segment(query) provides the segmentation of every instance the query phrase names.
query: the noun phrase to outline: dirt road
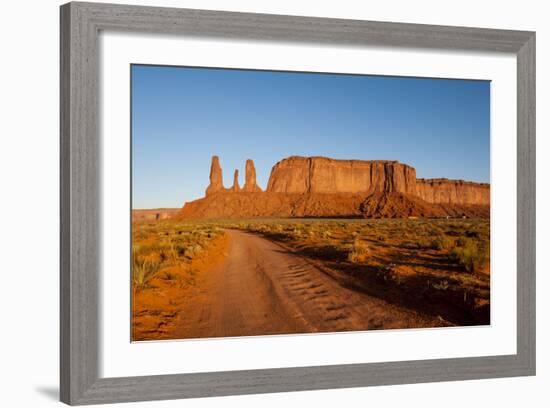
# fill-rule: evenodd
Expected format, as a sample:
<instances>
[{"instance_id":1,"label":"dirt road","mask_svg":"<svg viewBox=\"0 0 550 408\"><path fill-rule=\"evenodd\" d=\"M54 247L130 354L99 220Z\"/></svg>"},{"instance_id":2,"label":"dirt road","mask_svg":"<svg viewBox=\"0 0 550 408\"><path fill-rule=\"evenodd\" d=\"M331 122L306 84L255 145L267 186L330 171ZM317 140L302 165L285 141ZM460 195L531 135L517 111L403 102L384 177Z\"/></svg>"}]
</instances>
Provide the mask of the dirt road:
<instances>
[{"instance_id":1,"label":"dirt road","mask_svg":"<svg viewBox=\"0 0 550 408\"><path fill-rule=\"evenodd\" d=\"M413 327L432 327L441 325L439 320L388 303L380 299L348 289L303 258L273 242L253 234L228 229L229 244L227 256L222 264L207 272L198 280L192 293L186 300L179 315L175 338L221 337L291 333L326 332Z\"/></svg>"}]
</instances>

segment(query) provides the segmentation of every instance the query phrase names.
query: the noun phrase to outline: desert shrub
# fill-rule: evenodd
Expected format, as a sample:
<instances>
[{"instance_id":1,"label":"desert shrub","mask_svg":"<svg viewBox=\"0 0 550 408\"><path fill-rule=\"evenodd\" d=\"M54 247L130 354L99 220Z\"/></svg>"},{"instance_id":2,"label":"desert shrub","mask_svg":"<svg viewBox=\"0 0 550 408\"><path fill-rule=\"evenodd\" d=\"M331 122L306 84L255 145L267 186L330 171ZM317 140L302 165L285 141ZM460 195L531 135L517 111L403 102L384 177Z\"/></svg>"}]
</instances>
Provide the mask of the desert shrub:
<instances>
[{"instance_id":1,"label":"desert shrub","mask_svg":"<svg viewBox=\"0 0 550 408\"><path fill-rule=\"evenodd\" d=\"M152 254L157 252L157 243L153 242L154 243L148 242L139 242L141 243L137 243L132 246L132 253L136 256L144 258L149 256Z\"/></svg>"},{"instance_id":2,"label":"desert shrub","mask_svg":"<svg viewBox=\"0 0 550 408\"><path fill-rule=\"evenodd\" d=\"M434 248L434 244L430 241L426 239L418 238L414 239L416 240L403 241L398 244L399 247L404 249L415 250L419 250L432 249Z\"/></svg>"},{"instance_id":3,"label":"desert shrub","mask_svg":"<svg viewBox=\"0 0 550 408\"><path fill-rule=\"evenodd\" d=\"M441 236L431 241L431 248L433 249L440 250L444 249L447 250L454 247L455 243L455 240L447 236Z\"/></svg>"},{"instance_id":4,"label":"desert shrub","mask_svg":"<svg viewBox=\"0 0 550 408\"><path fill-rule=\"evenodd\" d=\"M478 271L486 265L489 257L487 248L469 239L463 239L461 243L463 245L459 245L459 241L458 239L456 245L450 252L451 259L457 262L464 267L466 271L473 273Z\"/></svg>"},{"instance_id":5,"label":"desert shrub","mask_svg":"<svg viewBox=\"0 0 550 408\"><path fill-rule=\"evenodd\" d=\"M189 259L192 259L199 255L203 248L201 245L197 244L193 245L191 245L187 248L185 249L184 256Z\"/></svg>"},{"instance_id":6,"label":"desert shrub","mask_svg":"<svg viewBox=\"0 0 550 408\"><path fill-rule=\"evenodd\" d=\"M427 239L421 238L422 239L418 239L416 243L416 247L419 249L431 249L432 247L432 242Z\"/></svg>"},{"instance_id":7,"label":"desert shrub","mask_svg":"<svg viewBox=\"0 0 550 408\"><path fill-rule=\"evenodd\" d=\"M416 245L413 243L409 241L403 241L398 244L398 247L405 249L416 249Z\"/></svg>"},{"instance_id":8,"label":"desert shrub","mask_svg":"<svg viewBox=\"0 0 550 408\"><path fill-rule=\"evenodd\" d=\"M400 285L403 283L403 279L401 275L395 271L395 264L389 263L391 264L385 264L379 265L376 269L376 276L379 281L389 284L393 284Z\"/></svg>"},{"instance_id":9,"label":"desert shrub","mask_svg":"<svg viewBox=\"0 0 550 408\"><path fill-rule=\"evenodd\" d=\"M133 256L132 271L132 278L134 287L138 290L142 289L148 285L148 283L159 270L160 268L160 264L159 262L141 258L138 256Z\"/></svg>"},{"instance_id":10,"label":"desert shrub","mask_svg":"<svg viewBox=\"0 0 550 408\"><path fill-rule=\"evenodd\" d=\"M132 235L133 239L138 240L145 240L149 238L150 236L150 232L144 229L140 229L134 228L132 231Z\"/></svg>"},{"instance_id":11,"label":"desert shrub","mask_svg":"<svg viewBox=\"0 0 550 408\"><path fill-rule=\"evenodd\" d=\"M294 240L298 240L302 238L303 234L302 230L298 228L294 228L290 233L290 235Z\"/></svg>"},{"instance_id":12,"label":"desert shrub","mask_svg":"<svg viewBox=\"0 0 550 408\"><path fill-rule=\"evenodd\" d=\"M437 236L441 235L443 231L439 225L434 225L430 227L429 234L432 236Z\"/></svg>"},{"instance_id":13,"label":"desert shrub","mask_svg":"<svg viewBox=\"0 0 550 408\"><path fill-rule=\"evenodd\" d=\"M362 262L369 253L369 249L367 244L357 238L355 238L352 245L350 250L348 253L348 261L355 263Z\"/></svg>"},{"instance_id":14,"label":"desert shrub","mask_svg":"<svg viewBox=\"0 0 550 408\"><path fill-rule=\"evenodd\" d=\"M274 231L272 232L282 233L284 230L283 226L280 224L276 224L277 225L274 225L272 230Z\"/></svg>"},{"instance_id":15,"label":"desert shrub","mask_svg":"<svg viewBox=\"0 0 550 408\"><path fill-rule=\"evenodd\" d=\"M439 290L447 290L449 287L449 282L446 280L442 280L442 281L434 283L431 285L434 289Z\"/></svg>"},{"instance_id":16,"label":"desert shrub","mask_svg":"<svg viewBox=\"0 0 550 408\"><path fill-rule=\"evenodd\" d=\"M186 250L188 246L187 242L183 240L177 240L172 243L172 248L175 253L176 257L181 257L185 255Z\"/></svg>"},{"instance_id":17,"label":"desert shrub","mask_svg":"<svg viewBox=\"0 0 550 408\"><path fill-rule=\"evenodd\" d=\"M172 258L173 258L173 249L171 243L168 241L164 241L164 240L159 242L153 247L153 251L159 255L162 263L163 262L167 261Z\"/></svg>"}]
</instances>

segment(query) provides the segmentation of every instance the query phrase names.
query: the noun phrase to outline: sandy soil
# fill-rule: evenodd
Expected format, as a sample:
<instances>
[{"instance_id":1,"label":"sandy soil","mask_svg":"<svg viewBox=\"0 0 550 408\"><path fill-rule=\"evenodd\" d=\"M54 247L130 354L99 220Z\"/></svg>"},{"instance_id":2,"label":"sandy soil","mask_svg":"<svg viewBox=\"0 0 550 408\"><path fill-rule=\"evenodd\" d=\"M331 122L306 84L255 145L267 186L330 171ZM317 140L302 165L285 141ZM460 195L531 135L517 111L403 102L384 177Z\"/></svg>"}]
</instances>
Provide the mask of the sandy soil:
<instances>
[{"instance_id":1,"label":"sandy soil","mask_svg":"<svg viewBox=\"0 0 550 408\"><path fill-rule=\"evenodd\" d=\"M182 306L193 291L198 287L204 287L204 282L210 278L208 272L226 260L228 241L224 233L209 242L205 250L191 260L185 267L169 266L163 269L147 282L146 288L138 290L133 286L132 297L132 341L173 339L175 326L181 312Z\"/></svg>"},{"instance_id":2,"label":"sandy soil","mask_svg":"<svg viewBox=\"0 0 550 408\"><path fill-rule=\"evenodd\" d=\"M447 326L452 324L442 319L424 315L389 303L383 300L349 289L305 259L278 244L254 234L232 230L226 230L229 244L225 260L203 274L182 301L171 338L222 337L292 333L326 332L379 329Z\"/></svg>"}]
</instances>

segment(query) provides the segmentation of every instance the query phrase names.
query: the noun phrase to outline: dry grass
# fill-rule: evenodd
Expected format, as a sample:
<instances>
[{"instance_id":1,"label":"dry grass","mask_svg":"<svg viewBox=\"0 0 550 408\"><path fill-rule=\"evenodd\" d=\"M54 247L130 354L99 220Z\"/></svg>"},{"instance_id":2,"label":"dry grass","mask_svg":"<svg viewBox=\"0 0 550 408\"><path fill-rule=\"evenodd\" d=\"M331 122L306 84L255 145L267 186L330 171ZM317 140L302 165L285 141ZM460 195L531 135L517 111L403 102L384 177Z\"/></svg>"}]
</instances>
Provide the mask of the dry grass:
<instances>
[{"instance_id":1,"label":"dry grass","mask_svg":"<svg viewBox=\"0 0 550 408\"><path fill-rule=\"evenodd\" d=\"M350 262L357 263L364 262L369 253L369 249L367 244L363 241L362 241L357 237L355 237L347 258Z\"/></svg>"},{"instance_id":2,"label":"dry grass","mask_svg":"<svg viewBox=\"0 0 550 408\"><path fill-rule=\"evenodd\" d=\"M160 269L160 265L158 261L139 258L133 254L132 273L132 277L133 285L136 290L140 290L146 287L149 281Z\"/></svg>"},{"instance_id":3,"label":"dry grass","mask_svg":"<svg viewBox=\"0 0 550 408\"><path fill-rule=\"evenodd\" d=\"M137 221L132 223L132 340L144 340L172 338L182 305L199 278L223 257L226 240L224 232L214 225L203 223L183 223L170 220L156 222Z\"/></svg>"},{"instance_id":4,"label":"dry grass","mask_svg":"<svg viewBox=\"0 0 550 408\"><path fill-rule=\"evenodd\" d=\"M221 229L213 225L201 223L178 223L166 221L168 222L145 223L134 223L132 231L132 273L134 289L138 291L147 288L153 278L163 275L166 280L177 281L178 275L191 273L190 262L201 255L217 237L224 234Z\"/></svg>"}]
</instances>

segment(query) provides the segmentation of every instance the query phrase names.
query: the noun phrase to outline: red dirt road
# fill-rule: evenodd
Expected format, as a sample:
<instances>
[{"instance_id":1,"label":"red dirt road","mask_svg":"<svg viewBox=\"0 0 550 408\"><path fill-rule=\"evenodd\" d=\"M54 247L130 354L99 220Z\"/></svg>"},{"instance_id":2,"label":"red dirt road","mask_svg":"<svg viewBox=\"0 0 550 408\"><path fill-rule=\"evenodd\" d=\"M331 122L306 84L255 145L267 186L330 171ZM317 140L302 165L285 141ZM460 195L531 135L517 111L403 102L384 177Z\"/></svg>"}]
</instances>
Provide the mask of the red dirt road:
<instances>
[{"instance_id":1,"label":"red dirt road","mask_svg":"<svg viewBox=\"0 0 550 408\"><path fill-rule=\"evenodd\" d=\"M224 337L292 333L333 332L342 331L418 327L435 327L449 324L438 319L396 306L382 300L347 288L303 258L277 244L259 236L241 231L226 230L229 240L228 254L222 264L208 271L199 279L180 311L174 338Z\"/></svg>"}]
</instances>

